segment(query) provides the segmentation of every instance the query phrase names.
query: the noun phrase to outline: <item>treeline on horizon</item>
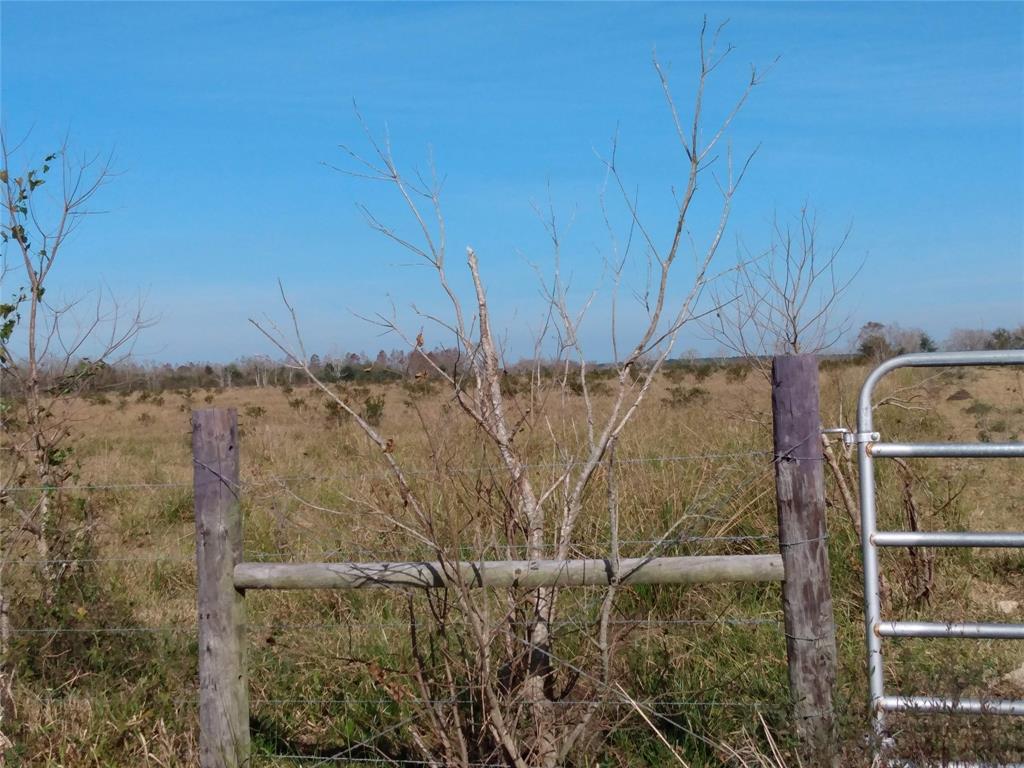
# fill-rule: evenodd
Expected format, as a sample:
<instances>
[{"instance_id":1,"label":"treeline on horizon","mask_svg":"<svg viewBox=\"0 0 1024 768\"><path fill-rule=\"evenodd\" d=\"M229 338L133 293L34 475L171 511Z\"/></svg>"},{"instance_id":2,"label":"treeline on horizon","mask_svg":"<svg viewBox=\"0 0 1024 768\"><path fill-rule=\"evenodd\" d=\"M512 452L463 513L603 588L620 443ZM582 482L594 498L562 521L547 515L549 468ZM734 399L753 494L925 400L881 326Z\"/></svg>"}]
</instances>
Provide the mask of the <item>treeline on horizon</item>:
<instances>
[{"instance_id":1,"label":"treeline on horizon","mask_svg":"<svg viewBox=\"0 0 1024 768\"><path fill-rule=\"evenodd\" d=\"M113 365L83 359L61 377L53 377L50 386L86 395L110 391L119 392L206 389L226 389L234 387L294 387L308 383L303 371L265 356L250 356L227 363L191 362L182 364L148 363L126 360ZM921 329L871 322L861 327L852 351L844 353L820 352L823 365L834 366L877 363L899 354L912 352L1015 349L1024 347L1024 324L1012 329L957 329L940 345ZM407 380L422 381L439 377L434 366L450 373L459 369L458 350L440 347L427 351L381 350L372 359L364 352L330 356L311 355L308 368L324 383L384 384ZM702 357L690 352L667 362L663 371L670 379L690 374L699 380L721 369L735 379L744 378L753 361L740 357L719 355ZM561 377L577 365L572 361L523 359L507 366L506 375L512 378L526 377L539 371L545 377ZM587 376L596 381L613 376L615 369L612 363L592 363ZM16 397L17 383L5 376L6 397Z\"/></svg>"}]
</instances>

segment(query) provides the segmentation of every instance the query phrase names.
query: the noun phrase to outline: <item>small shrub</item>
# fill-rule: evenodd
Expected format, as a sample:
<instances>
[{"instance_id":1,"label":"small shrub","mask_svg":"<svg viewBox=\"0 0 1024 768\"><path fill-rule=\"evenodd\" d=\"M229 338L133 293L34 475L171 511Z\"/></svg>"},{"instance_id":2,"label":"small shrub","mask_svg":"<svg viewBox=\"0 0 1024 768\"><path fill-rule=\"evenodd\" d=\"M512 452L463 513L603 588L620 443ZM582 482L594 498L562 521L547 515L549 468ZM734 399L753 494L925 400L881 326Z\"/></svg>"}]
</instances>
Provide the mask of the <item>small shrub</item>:
<instances>
[{"instance_id":1,"label":"small shrub","mask_svg":"<svg viewBox=\"0 0 1024 768\"><path fill-rule=\"evenodd\" d=\"M203 399L206 404L212 404L214 401L214 395L212 394L206 394Z\"/></svg>"},{"instance_id":2,"label":"small shrub","mask_svg":"<svg viewBox=\"0 0 1024 768\"><path fill-rule=\"evenodd\" d=\"M662 371L662 376L668 381L674 383L682 381L686 373L686 369L683 365L676 363L671 364L666 364Z\"/></svg>"},{"instance_id":3,"label":"small shrub","mask_svg":"<svg viewBox=\"0 0 1024 768\"><path fill-rule=\"evenodd\" d=\"M716 371L716 367L713 363L707 362L696 364L691 366L689 370L697 383L701 382L712 375Z\"/></svg>"},{"instance_id":4,"label":"small shrub","mask_svg":"<svg viewBox=\"0 0 1024 768\"><path fill-rule=\"evenodd\" d=\"M431 395L436 391L436 385L434 381L424 376L424 377L403 382L403 387L408 394L413 398L424 397ZM505 392L503 388L503 394L515 394L512 392Z\"/></svg>"},{"instance_id":5,"label":"small shrub","mask_svg":"<svg viewBox=\"0 0 1024 768\"><path fill-rule=\"evenodd\" d=\"M698 402L702 402L706 400L710 397L710 393L705 388L693 386L688 388L681 386L673 386L668 389L669 396L662 399L662 403L669 407L675 408L682 407Z\"/></svg>"},{"instance_id":6,"label":"small shrub","mask_svg":"<svg viewBox=\"0 0 1024 768\"><path fill-rule=\"evenodd\" d=\"M146 425L152 425L155 421L155 417L148 413L144 412L139 414L138 419L139 423Z\"/></svg>"},{"instance_id":7,"label":"small shrub","mask_svg":"<svg viewBox=\"0 0 1024 768\"><path fill-rule=\"evenodd\" d=\"M183 391L179 391L182 401L178 406L180 411L185 412L192 411L194 404L194 394L193 389L189 388Z\"/></svg>"},{"instance_id":8,"label":"small shrub","mask_svg":"<svg viewBox=\"0 0 1024 768\"><path fill-rule=\"evenodd\" d=\"M514 397L519 393L520 389L518 380L516 376L506 371L501 378L500 383L500 388L503 396L510 397Z\"/></svg>"},{"instance_id":9,"label":"small shrub","mask_svg":"<svg viewBox=\"0 0 1024 768\"><path fill-rule=\"evenodd\" d=\"M979 416L985 415L995 410L994 406L979 400L974 403L963 411L967 414Z\"/></svg>"},{"instance_id":10,"label":"small shrub","mask_svg":"<svg viewBox=\"0 0 1024 768\"><path fill-rule=\"evenodd\" d=\"M363 418L372 426L379 426L383 417L385 401L385 397L382 393L378 395L371 395L366 398L364 402Z\"/></svg>"},{"instance_id":11,"label":"small shrub","mask_svg":"<svg viewBox=\"0 0 1024 768\"><path fill-rule=\"evenodd\" d=\"M152 401L153 405L160 407L165 404L165 400L162 395L158 395L154 397L153 396Z\"/></svg>"},{"instance_id":12,"label":"small shrub","mask_svg":"<svg viewBox=\"0 0 1024 768\"><path fill-rule=\"evenodd\" d=\"M745 363L738 363L727 366L725 370L725 377L728 382L735 383L745 381L750 371L750 366Z\"/></svg>"},{"instance_id":13,"label":"small shrub","mask_svg":"<svg viewBox=\"0 0 1024 768\"><path fill-rule=\"evenodd\" d=\"M288 404L291 408L297 412L305 410L307 406L305 398L297 397L288 400Z\"/></svg>"},{"instance_id":14,"label":"small shrub","mask_svg":"<svg viewBox=\"0 0 1024 768\"><path fill-rule=\"evenodd\" d=\"M328 399L323 402L323 407L325 411L325 422L329 428L336 427L340 427L348 417L348 412L344 410L338 402L332 399Z\"/></svg>"},{"instance_id":15,"label":"small shrub","mask_svg":"<svg viewBox=\"0 0 1024 768\"><path fill-rule=\"evenodd\" d=\"M243 413L248 419L256 420L266 415L266 411L264 407L250 405L245 407Z\"/></svg>"},{"instance_id":16,"label":"small shrub","mask_svg":"<svg viewBox=\"0 0 1024 768\"><path fill-rule=\"evenodd\" d=\"M602 380L594 380L588 377L587 384L587 390L591 396L598 395L605 395L611 393L612 389L608 383ZM572 393L578 396L583 396L583 387L582 382L578 377L574 376L568 380L568 386Z\"/></svg>"}]
</instances>

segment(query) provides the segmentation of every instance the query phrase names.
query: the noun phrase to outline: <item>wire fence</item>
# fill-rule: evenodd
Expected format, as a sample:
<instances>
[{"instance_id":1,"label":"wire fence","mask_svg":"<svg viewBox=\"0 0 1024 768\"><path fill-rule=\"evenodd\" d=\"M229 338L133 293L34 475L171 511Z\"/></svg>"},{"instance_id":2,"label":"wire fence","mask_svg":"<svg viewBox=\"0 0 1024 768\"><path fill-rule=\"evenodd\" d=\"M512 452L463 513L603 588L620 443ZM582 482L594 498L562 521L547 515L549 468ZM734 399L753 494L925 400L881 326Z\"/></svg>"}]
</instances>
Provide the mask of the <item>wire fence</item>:
<instances>
[{"instance_id":1,"label":"wire fence","mask_svg":"<svg viewBox=\"0 0 1024 768\"><path fill-rule=\"evenodd\" d=\"M110 490L145 490L192 489L192 483L188 481L124 483L109 481L99 481L94 483L51 485L15 485L2 489L2 493L20 493L50 491L96 492ZM240 480L238 484L242 490L258 490L266 488L278 488L290 481L321 482L364 479L368 476L390 477L392 472L379 466L367 468L358 472L334 472L322 475L306 474L293 474L270 477L262 480ZM743 458L773 456L773 451L766 449L722 452L710 452L690 454L673 454L635 457L616 457L616 463L622 465L651 465L698 461L708 461L729 458ZM403 474L409 477L442 476L462 474L497 473L508 471L504 465L494 463L469 466L458 466L440 465L432 467L411 467L402 469ZM580 460L571 460L560 462L526 462L520 466L526 470L562 470L582 466L587 462Z\"/></svg>"},{"instance_id":2,"label":"wire fence","mask_svg":"<svg viewBox=\"0 0 1024 768\"><path fill-rule=\"evenodd\" d=\"M262 722L275 724L251 759L254 765L441 765L412 753L407 728L434 707L476 707L478 695L443 698L394 695L364 672L374 660L381 664L403 652L412 622L396 617L407 593L403 593L385 610L375 610L391 597L351 596L296 600L252 598L247 630L256 678L250 681L251 702ZM696 667L716 652L726 631L739 652L751 655L735 679L716 680L709 674L693 686L629 684L629 690L609 688L587 668L548 651L550 663L591 683L616 732L661 728L701 741L699 718L784 710L783 687L743 685L772 664L781 669L786 634L780 611L749 602L733 606L730 593L707 597L682 593L677 604L647 596L640 600L606 623L630 642L694 646ZM166 637L187 664L193 663L198 632L192 607L195 572L194 535L190 520L175 520L175 538L156 539L133 554L122 554L113 535L86 557L46 557L30 551L0 559L0 578L5 594L26 569L95 569L116 590L131 579L148 578L151 595L166 589L166 605L131 605L111 617L91 609L82 596L73 597L89 610L44 611L25 622L15 611L5 632L16 640L32 641L58 664L70 647L87 646L99 658L122 637ZM818 541L824 537L779 542L771 516L738 519L738 510L749 509L769 488L774 465L784 457L768 449L616 457L616 465L685 481L661 536L650 536L652 528L635 527L617 543L620 553L654 557L670 552L771 551ZM392 478L389 470L369 466L353 471L269 474L244 478L237 486L246 496L248 512L265 523L249 543L243 559L253 562L370 562L426 559L433 555L429 547L375 542L355 526L323 537L284 510L287 503L299 508L341 483ZM120 482L110 476L102 481L63 485L60 490L122 504L126 498L173 498L190 505L191 481ZM66 680L18 689L49 705L77 711L94 671L69 667ZM562 637L594 632L602 592L583 587L580 600L565 606L570 616L552 624L551 631ZM415 466L402 470L407 477L426 480L465 477L468 482L506 472L500 464ZM474 561L524 556L537 548L518 542L449 546L444 556ZM0 491L0 525L17 525L16 504L54 489L44 485L25 485ZM169 694L175 706L195 706L198 692L192 669ZM497 641L524 643L529 620L500 621ZM570 549L570 556L607 556L608 545L597 536ZM569 695L549 702L554 710L592 706L596 699ZM352 711L373 734L363 739L342 729ZM580 462L533 462L524 466L530 472L561 471ZM705 467L712 480L689 481L689 465ZM96 530L117 534L119 522L97 521ZM633 508L652 520L660 510L638 503ZM508 760L466 762L466 766L508 766ZM332 509L358 519L360 507ZM447 619L447 631L461 631L466 624ZM135 522L140 539L149 535L143 523ZM298 738L311 732L323 738L318 742ZM801 460L823 461L810 450ZM743 641L760 633L769 641ZM417 631L429 630L430 615ZM66 636L66 645L47 643ZM338 538L358 541L338 546Z\"/></svg>"},{"instance_id":3,"label":"wire fence","mask_svg":"<svg viewBox=\"0 0 1024 768\"><path fill-rule=\"evenodd\" d=\"M655 719L661 727L671 726L700 740L708 741L679 717L687 710L737 709L755 711L771 708L771 703L762 701L721 699L696 699L691 697L679 698L680 693L668 692L656 698L629 695L622 687L612 685L548 649L543 652L554 664L565 667L597 686L603 697L598 705L604 709L622 709L631 715L639 713L644 723L643 728L658 728L650 722ZM335 763L359 764L364 761L403 765L442 765L444 760L420 760L386 756L365 758L357 755L360 750L370 745L368 740L326 756L314 756L284 753L278 753L259 758L261 762L279 760L320 761L324 764ZM396 702L392 697L362 698L357 697L300 699L256 697L253 704L284 707L317 705L321 707L333 705L383 707ZM479 699L451 697L444 699L406 699L405 704L431 709L436 706L457 707L461 705L480 705ZM556 708L595 707L595 700L565 697L549 703ZM400 720L393 728L407 726L423 713ZM502 762L470 762L469 765L502 766L508 765L507 760ZM535 650L530 641L507 632L517 642L531 646L531 652ZM614 730L622 728L619 722Z\"/></svg>"},{"instance_id":4,"label":"wire fence","mask_svg":"<svg viewBox=\"0 0 1024 768\"><path fill-rule=\"evenodd\" d=\"M747 475L743 482L719 482L699 489L675 515L676 519L664 536L629 536L617 542L621 552L635 551L642 557L653 557L676 549L769 547L778 537L769 533L694 532L694 528L733 523L731 506L767 483L775 458L771 451L754 450L616 458L616 464L639 467L686 462L729 463L722 471ZM314 635L366 639L377 634L409 633L410 621L397 619L363 620L344 616L330 620L294 621L300 611L291 611L286 620L268 606L253 605L246 631L259 642L260 653L289 653L281 637L295 634L315 644ZM653 697L605 691L603 704L621 727L651 728L641 718L639 726L627 725L642 710L647 717L677 729L689 729L677 716L684 710L728 710L755 711L773 706L771 702L710 695L693 697L692 691L666 690ZM617 616L606 621L609 627L627 631L632 637L705 634L714 627L742 632L770 631L783 638L780 611L758 611L753 615L712 610L706 615L667 616L663 607L634 616ZM195 556L186 550L194 538L185 531L177 544L184 552L92 553L86 557L41 557L30 553L0 561L0 575L12 569L89 567L139 575L146 569L170 567L186 582L178 591L183 595L195 577ZM65 620L47 625L10 623L9 635L16 638L80 637L167 636L194 643L198 632L194 621L87 623L89 616L72 613ZM401 734L410 721L403 719L376 730L370 742L351 744L331 754L308 754L280 748L273 754L253 754L253 764L349 765L440 765L437 761L409 756L367 755L380 747L385 736ZM410 549L397 546L311 546L292 536L287 546L249 548L243 557L252 562L322 561L336 562L408 560ZM272 717L299 707L333 713L339 708L363 707L384 711L396 703L393 695L365 695L354 690L350 696L315 692L305 685L297 695L288 695L286 683L274 684L274 693L254 695L251 704ZM324 483L368 477L363 472L279 477L242 481L241 490L256 494L291 491L291 483ZM137 483L96 482L65 486L61 489L81 493L191 491L191 482ZM459 558L473 560L526 552L530 545L513 542L452 549ZM496 465L404 469L410 477L446 476L501 471ZM473 705L472 698L443 699L413 698L401 701L402 710ZM551 632L593 631L594 621L569 618L553 623ZM39 692L39 700L58 706L68 701L69 690L52 689ZM568 696L551 703L557 710L593 705L593 699ZM517 643L529 621L506 621L502 630ZM570 608L585 618L600 601L598 597ZM572 553L606 554L606 548L597 543L573 548ZM547 462L528 464L530 470L563 470L567 463ZM51 489L45 486L24 486L6 490L10 494L40 493ZM591 678L588 672L552 655L551 662L569 667L574 675ZM179 706L194 702L194 691L174 699ZM506 766L508 762L469 762L470 767Z\"/></svg>"},{"instance_id":5,"label":"wire fence","mask_svg":"<svg viewBox=\"0 0 1024 768\"><path fill-rule=\"evenodd\" d=\"M8 630L11 635L94 634L136 634L141 633L164 634L195 634L198 627L177 624L161 626L98 626L76 627L61 626L39 627L13 627ZM771 627L782 630L782 619L746 618L725 618L707 619L657 619L645 618L608 620L610 626L627 626L633 628L686 628L720 626ZM354 629L383 631L392 630L410 630L410 622L386 621L347 621L343 623L319 624L284 624L280 623L262 624L246 624L246 630L252 632L345 632ZM580 623L566 621L553 623L552 628L557 631L569 628L584 628ZM532 626L531 622L506 622L506 626L525 627Z\"/></svg>"}]
</instances>

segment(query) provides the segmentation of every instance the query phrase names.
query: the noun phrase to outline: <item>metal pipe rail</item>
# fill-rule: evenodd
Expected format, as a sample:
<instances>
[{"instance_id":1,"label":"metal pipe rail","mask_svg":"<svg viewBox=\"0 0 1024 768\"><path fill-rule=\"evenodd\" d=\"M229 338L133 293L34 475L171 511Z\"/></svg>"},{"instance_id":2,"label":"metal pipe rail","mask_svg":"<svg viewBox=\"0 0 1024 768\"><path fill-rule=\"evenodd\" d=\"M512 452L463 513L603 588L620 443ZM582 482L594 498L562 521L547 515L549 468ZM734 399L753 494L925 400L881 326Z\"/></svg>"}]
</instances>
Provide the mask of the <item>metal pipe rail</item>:
<instances>
[{"instance_id":1,"label":"metal pipe rail","mask_svg":"<svg viewBox=\"0 0 1024 768\"><path fill-rule=\"evenodd\" d=\"M930 458L944 458L948 457L965 458L1017 458L1024 457L1024 443L894 443L872 442L867 444L866 451L873 457Z\"/></svg>"},{"instance_id":2,"label":"metal pipe rail","mask_svg":"<svg viewBox=\"0 0 1024 768\"><path fill-rule=\"evenodd\" d=\"M897 547L974 547L997 548L1024 548L1024 533L982 532L936 532L904 531L894 532L875 532L871 538L874 546Z\"/></svg>"},{"instance_id":3,"label":"metal pipe rail","mask_svg":"<svg viewBox=\"0 0 1024 768\"><path fill-rule=\"evenodd\" d=\"M882 696L878 703L881 709L892 712L931 712L965 714L993 714L1019 716L1024 716L1024 701L1016 700L1002 700L998 699L986 700L930 696L889 696Z\"/></svg>"},{"instance_id":4,"label":"metal pipe rail","mask_svg":"<svg viewBox=\"0 0 1024 768\"><path fill-rule=\"evenodd\" d=\"M926 638L1010 639L1024 640L1024 624L935 622L901 621L885 621L879 623L876 628L877 633L883 637Z\"/></svg>"},{"instance_id":5,"label":"metal pipe rail","mask_svg":"<svg viewBox=\"0 0 1024 768\"><path fill-rule=\"evenodd\" d=\"M885 736L884 714L893 711L935 712L939 711L987 714L1024 714L1024 702L959 700L921 696L915 697L887 696L884 692L882 637L934 637L1024 639L1024 625L967 624L943 624L916 622L882 621L878 547L905 546L1024 547L1024 533L937 532L878 532L873 459L890 457L921 458L1024 458L1024 443L883 443L873 424L873 395L876 385L886 374L903 367L984 366L1024 366L1024 349L974 352L923 353L899 356L880 365L868 376L861 390L858 403L857 434L850 436L857 447L861 506L861 529L864 582L865 628L871 710L878 748L892 742Z\"/></svg>"}]
</instances>

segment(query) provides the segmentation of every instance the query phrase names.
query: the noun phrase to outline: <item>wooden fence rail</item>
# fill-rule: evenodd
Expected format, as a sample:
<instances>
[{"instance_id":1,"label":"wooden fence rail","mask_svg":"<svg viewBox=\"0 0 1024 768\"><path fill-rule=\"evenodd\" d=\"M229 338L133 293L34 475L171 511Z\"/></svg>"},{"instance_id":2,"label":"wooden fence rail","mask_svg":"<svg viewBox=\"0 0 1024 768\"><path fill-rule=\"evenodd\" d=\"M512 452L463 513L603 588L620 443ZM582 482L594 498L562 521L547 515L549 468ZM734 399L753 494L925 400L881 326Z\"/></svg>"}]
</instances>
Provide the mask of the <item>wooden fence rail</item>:
<instances>
[{"instance_id":1,"label":"wooden fence rail","mask_svg":"<svg viewBox=\"0 0 1024 768\"><path fill-rule=\"evenodd\" d=\"M457 583L472 587L523 588L607 585L612 571L607 560L365 563L243 563L241 514L239 505L237 416L234 410L210 409L193 413L193 444L197 542L200 698L200 751L202 768L236 768L249 765L251 757L245 641L245 589L441 588ZM639 558L619 560L622 584L680 584L783 581L783 607L787 639L790 691L799 730L810 765L834 764L831 691L835 676L835 643L826 540L824 486L819 436L817 363L812 356L776 357L772 379L776 480L781 554Z\"/></svg>"},{"instance_id":2,"label":"wooden fence rail","mask_svg":"<svg viewBox=\"0 0 1024 768\"><path fill-rule=\"evenodd\" d=\"M492 561L448 563L434 562L378 563L317 563L295 564L267 563L241 563L234 568L234 586L239 589L341 589L406 587L445 588L454 586L533 589L547 587L608 586L612 572L611 561L603 559L580 560ZM621 558L619 583L624 585L647 584L680 584L783 581L783 558L779 555L747 555L743 556L716 556Z\"/></svg>"}]
</instances>

